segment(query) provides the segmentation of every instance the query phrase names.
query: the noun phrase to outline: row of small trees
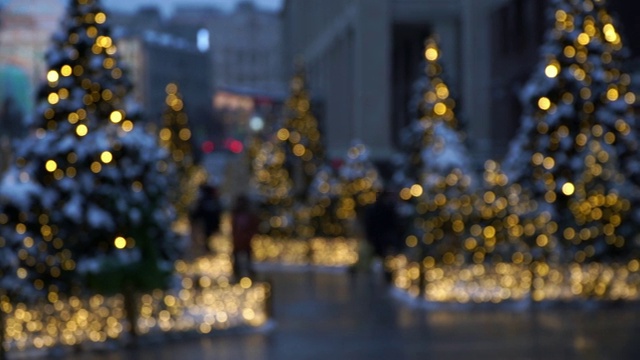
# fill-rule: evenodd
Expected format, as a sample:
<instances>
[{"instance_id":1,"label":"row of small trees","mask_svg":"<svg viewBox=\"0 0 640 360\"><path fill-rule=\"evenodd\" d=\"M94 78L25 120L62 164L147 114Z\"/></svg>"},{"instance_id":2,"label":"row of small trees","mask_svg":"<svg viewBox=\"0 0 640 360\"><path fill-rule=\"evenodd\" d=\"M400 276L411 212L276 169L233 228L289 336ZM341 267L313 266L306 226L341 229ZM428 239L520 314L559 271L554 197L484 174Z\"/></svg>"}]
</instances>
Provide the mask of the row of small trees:
<instances>
[{"instance_id":1,"label":"row of small trees","mask_svg":"<svg viewBox=\"0 0 640 360\"><path fill-rule=\"evenodd\" d=\"M284 239L290 238L307 239L317 236L327 237L354 236L356 211L376 201L376 191L381 190L381 180L376 168L369 158L369 154L364 144L355 141L349 150L344 163L338 167L328 161L325 156L326 151L322 143L322 135L312 111L311 101L305 82L304 72L301 67L291 81L291 94L285 105L284 122L272 137L260 144L253 160L252 188L256 191L256 195L262 205L263 233L272 237Z\"/></svg>"}]
</instances>

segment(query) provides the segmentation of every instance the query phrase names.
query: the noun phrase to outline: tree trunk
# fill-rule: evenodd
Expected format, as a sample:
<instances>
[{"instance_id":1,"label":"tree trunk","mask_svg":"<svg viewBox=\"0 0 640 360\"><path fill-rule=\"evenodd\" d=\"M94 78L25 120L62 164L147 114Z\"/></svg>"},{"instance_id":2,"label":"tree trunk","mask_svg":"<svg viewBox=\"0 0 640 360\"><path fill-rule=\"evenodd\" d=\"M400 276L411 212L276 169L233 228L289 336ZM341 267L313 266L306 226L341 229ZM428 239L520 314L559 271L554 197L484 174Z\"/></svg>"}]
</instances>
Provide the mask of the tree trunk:
<instances>
[{"instance_id":1,"label":"tree trunk","mask_svg":"<svg viewBox=\"0 0 640 360\"><path fill-rule=\"evenodd\" d=\"M124 306L126 318L130 325L129 333L131 338L129 345L134 347L138 345L139 337L139 333L137 325L138 315L138 308L136 298L136 293L134 287L131 285L127 285L124 290L123 297L124 295Z\"/></svg>"}]
</instances>

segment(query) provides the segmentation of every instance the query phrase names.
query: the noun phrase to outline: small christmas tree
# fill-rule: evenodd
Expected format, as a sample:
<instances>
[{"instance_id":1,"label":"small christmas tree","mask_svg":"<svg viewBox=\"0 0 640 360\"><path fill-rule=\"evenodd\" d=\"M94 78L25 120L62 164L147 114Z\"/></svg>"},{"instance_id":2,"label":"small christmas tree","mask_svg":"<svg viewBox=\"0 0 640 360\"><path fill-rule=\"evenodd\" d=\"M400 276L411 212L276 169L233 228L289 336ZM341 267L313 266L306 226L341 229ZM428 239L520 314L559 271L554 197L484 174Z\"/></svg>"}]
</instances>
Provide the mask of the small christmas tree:
<instances>
[{"instance_id":1,"label":"small christmas tree","mask_svg":"<svg viewBox=\"0 0 640 360\"><path fill-rule=\"evenodd\" d=\"M319 170L312 182L310 187L308 197L310 212L310 224L311 230L315 236L332 237L345 236L345 227L344 220L337 217L337 208L339 200L339 192L340 186L338 177L334 169L328 165L323 165Z\"/></svg>"},{"instance_id":2,"label":"small christmas tree","mask_svg":"<svg viewBox=\"0 0 640 360\"><path fill-rule=\"evenodd\" d=\"M369 158L369 151L360 141L354 141L348 152L345 162L339 170L339 175L340 187L338 191L339 199L337 210L336 209L338 218L351 221L356 219L357 215L367 206L373 204L376 200L377 193L382 191L382 182L376 167Z\"/></svg>"},{"instance_id":3,"label":"small christmas tree","mask_svg":"<svg viewBox=\"0 0 640 360\"><path fill-rule=\"evenodd\" d=\"M608 13L604 1L584 1L552 0L550 4L554 27L548 32L545 44L541 47L541 60L537 70L526 85L522 94L524 113L522 125L505 166L510 178L531 192L537 209L526 216L533 222L547 222L544 228L526 237L538 260L564 263L602 260L625 259L638 256L636 240L638 215L634 205L638 203L638 142L632 107L636 97L629 89L631 78L620 69L626 54L614 20Z\"/></svg>"},{"instance_id":4,"label":"small christmas tree","mask_svg":"<svg viewBox=\"0 0 640 360\"><path fill-rule=\"evenodd\" d=\"M253 168L252 187L256 189L261 203L261 216L263 220L261 228L262 232L273 237L289 237L294 233L293 214L293 187L289 172L284 165L286 154L284 147L284 143L276 139L264 142L253 162Z\"/></svg>"},{"instance_id":5,"label":"small christmas tree","mask_svg":"<svg viewBox=\"0 0 640 360\"><path fill-rule=\"evenodd\" d=\"M166 196L168 189L168 165L165 151L158 147L154 137L135 125L139 112L130 95L131 85L117 53L117 49L108 24L108 17L98 0L71 0L60 31L53 36L53 45L47 53L47 80L40 89L36 114L30 121L31 135L17 145L15 165L3 179L1 192L14 211L7 214L7 226L18 230L6 242L22 242L25 250L20 257L19 277L29 279L37 291L78 293L87 288L104 293L124 292L127 303L133 301L133 292L166 286L172 267L172 261L179 252L170 225L174 215Z\"/></svg>"}]
</instances>

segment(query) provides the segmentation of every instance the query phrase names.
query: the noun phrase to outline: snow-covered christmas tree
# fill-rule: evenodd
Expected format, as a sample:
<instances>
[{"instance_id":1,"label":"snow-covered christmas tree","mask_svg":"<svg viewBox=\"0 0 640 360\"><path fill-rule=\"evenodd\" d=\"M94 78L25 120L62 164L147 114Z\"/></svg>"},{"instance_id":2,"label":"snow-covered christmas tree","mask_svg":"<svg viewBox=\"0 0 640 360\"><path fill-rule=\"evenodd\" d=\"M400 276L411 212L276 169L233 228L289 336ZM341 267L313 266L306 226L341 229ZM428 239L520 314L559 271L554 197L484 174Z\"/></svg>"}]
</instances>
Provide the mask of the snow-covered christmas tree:
<instances>
[{"instance_id":1,"label":"snow-covered christmas tree","mask_svg":"<svg viewBox=\"0 0 640 360\"><path fill-rule=\"evenodd\" d=\"M314 234L318 236L329 237L345 236L345 225L343 219L338 218L337 213L337 208L339 200L339 193L340 185L338 176L334 168L328 165L322 165L311 183L307 197L310 214L310 225Z\"/></svg>"},{"instance_id":2,"label":"snow-covered christmas tree","mask_svg":"<svg viewBox=\"0 0 640 360\"><path fill-rule=\"evenodd\" d=\"M369 158L369 151L364 144L355 139L349 149L344 163L340 168L338 173L340 186L338 191L339 199L337 210L336 209L338 218L346 220L354 220L364 207L373 204L376 200L378 192L382 191L383 187L381 178L375 165Z\"/></svg>"},{"instance_id":3,"label":"snow-covered christmas tree","mask_svg":"<svg viewBox=\"0 0 640 360\"><path fill-rule=\"evenodd\" d=\"M53 36L53 45L46 54L47 78L38 93L36 112L29 123L31 134L16 146L16 162L3 179L0 191L8 205L16 210L7 214L5 227L16 228L16 233L7 235L5 243L23 242L23 249L17 253L20 261L17 276L29 280L35 289L47 292L79 292L88 288L101 292L125 292L140 291L165 286L172 269L172 260L179 254L171 226L173 212L167 198L169 169L166 152L158 146L154 135L147 134L136 122L140 112L129 94L132 86L117 52L117 47L110 31L108 16L98 0L71 0L59 31Z\"/></svg>"},{"instance_id":4,"label":"snow-covered christmas tree","mask_svg":"<svg viewBox=\"0 0 640 360\"><path fill-rule=\"evenodd\" d=\"M546 224L542 229L526 237L533 251L534 258L542 261L579 263L604 260L619 260L637 256L638 203L639 145L633 109L636 97L629 89L631 78L621 70L626 53L615 21L607 11L605 1L585 1L551 0L549 13L554 24L547 34L538 68L524 88L521 97L524 108L521 128L512 146L511 155L505 163L505 169L511 180L530 192L536 210L527 215L529 221Z\"/></svg>"},{"instance_id":5,"label":"snow-covered christmas tree","mask_svg":"<svg viewBox=\"0 0 640 360\"><path fill-rule=\"evenodd\" d=\"M442 66L438 63L441 53L434 38L430 38L425 41L424 61L424 75L416 82L415 91L419 93L416 112L417 119L410 124L404 135L406 161L399 172L394 175L394 182L401 185L400 198L411 203L409 217L413 219L412 229L406 239L407 246L414 247L420 242L425 254L435 257L437 261L444 259L449 263L460 260L456 255L461 247L460 243L468 229L464 220L472 211L472 200L470 195L471 177L472 172L462 132L458 128L455 113L455 101L451 98L449 89L442 76Z\"/></svg>"}]
</instances>

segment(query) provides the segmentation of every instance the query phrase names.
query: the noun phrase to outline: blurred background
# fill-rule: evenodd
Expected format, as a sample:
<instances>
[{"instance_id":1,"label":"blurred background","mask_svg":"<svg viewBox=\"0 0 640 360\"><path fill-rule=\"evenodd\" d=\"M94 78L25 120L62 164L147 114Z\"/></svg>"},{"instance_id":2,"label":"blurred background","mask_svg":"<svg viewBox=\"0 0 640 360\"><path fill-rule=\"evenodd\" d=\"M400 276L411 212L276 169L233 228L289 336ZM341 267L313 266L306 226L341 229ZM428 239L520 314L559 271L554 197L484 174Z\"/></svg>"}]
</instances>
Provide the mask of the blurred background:
<instances>
[{"instance_id":1,"label":"blurred background","mask_svg":"<svg viewBox=\"0 0 640 360\"><path fill-rule=\"evenodd\" d=\"M432 33L439 33L442 59L450 87L459 101L458 116L469 137L468 144L479 168L487 158L500 159L518 126L521 109L517 94L538 59L537 50L543 39L546 27L545 12L546 0L330 0L224 0L178 1L112 0L105 3L118 38L119 50L131 69L137 100L144 105L146 121L159 122L165 96L164 85L170 82L179 82L187 106L196 146L204 154L222 152L233 153L242 151L241 143L248 132L271 130L281 111L296 59L303 59L307 68L313 105L330 157L343 157L355 137L367 144L375 161L384 163L398 148L400 130L411 121L408 108L414 80L419 76L423 40ZM0 125L3 145L25 131L17 119L33 110L34 89L45 76L44 54L64 10L65 0L2 0L0 4ZM638 33L640 25L634 18L640 7L636 1L610 0L607 7L621 22L621 34L634 59L628 72L637 74L640 55L640 39L629 35Z\"/></svg>"}]
</instances>

